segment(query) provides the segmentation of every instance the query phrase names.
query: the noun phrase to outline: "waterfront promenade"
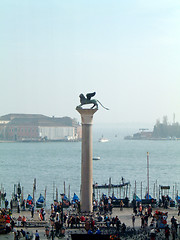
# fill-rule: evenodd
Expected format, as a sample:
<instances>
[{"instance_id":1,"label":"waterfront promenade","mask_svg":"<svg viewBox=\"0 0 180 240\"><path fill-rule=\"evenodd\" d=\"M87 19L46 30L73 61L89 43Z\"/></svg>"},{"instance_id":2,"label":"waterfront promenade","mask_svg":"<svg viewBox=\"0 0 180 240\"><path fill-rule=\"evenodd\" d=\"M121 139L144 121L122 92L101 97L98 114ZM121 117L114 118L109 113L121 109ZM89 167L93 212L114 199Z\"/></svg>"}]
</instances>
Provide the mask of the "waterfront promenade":
<instances>
[{"instance_id":1,"label":"waterfront promenade","mask_svg":"<svg viewBox=\"0 0 180 240\"><path fill-rule=\"evenodd\" d=\"M121 224L125 223L126 227L131 227L132 229L132 216L133 212L132 208L124 208L121 212L119 208L113 208L111 216L111 218L114 217L118 216L121 222ZM161 208L153 208L153 213L157 210L163 211L164 212L168 212L168 217L167 222L171 227L171 218L174 216L177 220L179 224L180 220L180 216L178 216L178 209L174 207L172 208L165 209ZM35 227L37 228L31 227L24 227L24 228L20 226L19 227L15 226L15 231L23 229L25 232L29 231L30 233L35 234L36 230L38 230L40 237L40 239L44 240L48 238L45 235L45 227ZM66 224L65 229L65 237L61 238L63 239L71 239L70 234L76 232L76 233L80 232L80 233L84 232L85 234L86 230L85 231L84 227L80 228L75 228L71 229L71 227L68 228ZM23 211L19 213L15 212L14 210L12 216L15 220L16 219L20 216L18 215L25 216L28 222L32 220L31 216L31 212L29 211ZM14 234L12 231L11 233L4 235L0 235L0 239L14 240ZM136 216L135 219L135 229L140 229L141 224L141 220L140 216ZM47 221L47 225L51 226L50 225L50 210L46 210L46 214L45 219ZM39 215L39 211L35 210L34 216L33 219L35 221L40 221ZM134 238L123 238L123 237L120 239L143 239L141 234L141 237L137 235L138 236L134 236ZM73 213L68 211L69 210L64 210L64 213L66 213L69 215ZM160 234L164 237L164 230L162 230ZM179 230L178 228L178 238L175 239L180 239ZM160 238L155 238L158 239L166 239L162 238L158 237ZM149 224L151 220L149 218ZM170 235L170 239L172 239L171 237ZM24 239L26 238L22 238L20 239ZM59 238L54 238L57 239ZM151 238L146 238L149 239Z\"/></svg>"}]
</instances>

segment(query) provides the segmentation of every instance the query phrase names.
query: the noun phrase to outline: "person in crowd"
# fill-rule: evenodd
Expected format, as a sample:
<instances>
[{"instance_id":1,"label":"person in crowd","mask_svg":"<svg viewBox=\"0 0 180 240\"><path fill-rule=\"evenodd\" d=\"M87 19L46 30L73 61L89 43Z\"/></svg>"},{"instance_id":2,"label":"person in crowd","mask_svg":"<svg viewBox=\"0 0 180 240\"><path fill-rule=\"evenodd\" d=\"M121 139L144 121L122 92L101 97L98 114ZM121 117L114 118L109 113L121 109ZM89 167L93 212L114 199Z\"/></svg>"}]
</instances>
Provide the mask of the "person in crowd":
<instances>
[{"instance_id":1,"label":"person in crowd","mask_svg":"<svg viewBox=\"0 0 180 240\"><path fill-rule=\"evenodd\" d=\"M119 218L117 217L115 221L116 221L116 229L117 233L119 233L121 222Z\"/></svg>"},{"instance_id":2,"label":"person in crowd","mask_svg":"<svg viewBox=\"0 0 180 240\"><path fill-rule=\"evenodd\" d=\"M18 199L17 206L17 213L20 213L20 201Z\"/></svg>"},{"instance_id":3,"label":"person in crowd","mask_svg":"<svg viewBox=\"0 0 180 240\"><path fill-rule=\"evenodd\" d=\"M122 225L122 233L124 234L126 230L126 226L124 222Z\"/></svg>"},{"instance_id":4,"label":"person in crowd","mask_svg":"<svg viewBox=\"0 0 180 240\"><path fill-rule=\"evenodd\" d=\"M82 215L80 218L81 222L85 222L85 217Z\"/></svg>"},{"instance_id":5,"label":"person in crowd","mask_svg":"<svg viewBox=\"0 0 180 240\"><path fill-rule=\"evenodd\" d=\"M140 203L139 207L139 211L140 217L142 214L142 209L143 211L142 206Z\"/></svg>"},{"instance_id":6,"label":"person in crowd","mask_svg":"<svg viewBox=\"0 0 180 240\"><path fill-rule=\"evenodd\" d=\"M114 228L115 222L115 217L112 217L111 222L111 223Z\"/></svg>"},{"instance_id":7,"label":"person in crowd","mask_svg":"<svg viewBox=\"0 0 180 240\"><path fill-rule=\"evenodd\" d=\"M35 240L39 240L40 238L38 231L37 229L35 235Z\"/></svg>"},{"instance_id":8,"label":"person in crowd","mask_svg":"<svg viewBox=\"0 0 180 240\"><path fill-rule=\"evenodd\" d=\"M178 206L178 216L180 216L180 203Z\"/></svg>"},{"instance_id":9,"label":"person in crowd","mask_svg":"<svg viewBox=\"0 0 180 240\"><path fill-rule=\"evenodd\" d=\"M176 238L176 229L174 224L173 226L172 224L171 229L172 240L175 240Z\"/></svg>"},{"instance_id":10,"label":"person in crowd","mask_svg":"<svg viewBox=\"0 0 180 240\"><path fill-rule=\"evenodd\" d=\"M41 210L42 220L45 221L45 217L46 213L44 209L45 208L41 208Z\"/></svg>"},{"instance_id":11,"label":"person in crowd","mask_svg":"<svg viewBox=\"0 0 180 240\"><path fill-rule=\"evenodd\" d=\"M120 202L120 211L124 210L123 209L124 204L122 200Z\"/></svg>"},{"instance_id":12,"label":"person in crowd","mask_svg":"<svg viewBox=\"0 0 180 240\"><path fill-rule=\"evenodd\" d=\"M178 225L177 220L174 216L171 218L171 228L172 236L174 236L174 232L175 230L175 235L177 235L177 229Z\"/></svg>"},{"instance_id":13,"label":"person in crowd","mask_svg":"<svg viewBox=\"0 0 180 240\"><path fill-rule=\"evenodd\" d=\"M31 236L29 232L27 232L25 238L25 240L30 240L31 238Z\"/></svg>"},{"instance_id":14,"label":"person in crowd","mask_svg":"<svg viewBox=\"0 0 180 240\"><path fill-rule=\"evenodd\" d=\"M110 228L110 224L111 224L109 216L106 221L106 225L108 229Z\"/></svg>"},{"instance_id":15,"label":"person in crowd","mask_svg":"<svg viewBox=\"0 0 180 240\"><path fill-rule=\"evenodd\" d=\"M32 203L31 210L31 216L33 219L34 215L34 205Z\"/></svg>"},{"instance_id":16,"label":"person in crowd","mask_svg":"<svg viewBox=\"0 0 180 240\"><path fill-rule=\"evenodd\" d=\"M24 215L22 218L22 224L24 228L26 224L26 217Z\"/></svg>"},{"instance_id":17,"label":"person in crowd","mask_svg":"<svg viewBox=\"0 0 180 240\"><path fill-rule=\"evenodd\" d=\"M11 198L10 205L11 211L13 207L13 203Z\"/></svg>"},{"instance_id":18,"label":"person in crowd","mask_svg":"<svg viewBox=\"0 0 180 240\"><path fill-rule=\"evenodd\" d=\"M80 227L80 219L78 215L77 215L75 221L76 225L76 229L78 227Z\"/></svg>"},{"instance_id":19,"label":"person in crowd","mask_svg":"<svg viewBox=\"0 0 180 240\"><path fill-rule=\"evenodd\" d=\"M60 219L59 221L55 221L56 237L57 236L60 234L60 230L62 227L62 223L61 225Z\"/></svg>"},{"instance_id":20,"label":"person in crowd","mask_svg":"<svg viewBox=\"0 0 180 240\"><path fill-rule=\"evenodd\" d=\"M145 216L141 215L141 228L144 228L144 224L145 222L144 217Z\"/></svg>"},{"instance_id":21,"label":"person in crowd","mask_svg":"<svg viewBox=\"0 0 180 240\"><path fill-rule=\"evenodd\" d=\"M5 209L9 208L8 207L8 205L9 203L7 199L5 201Z\"/></svg>"},{"instance_id":22,"label":"person in crowd","mask_svg":"<svg viewBox=\"0 0 180 240\"><path fill-rule=\"evenodd\" d=\"M25 237L26 235L25 231L22 229L21 230L22 236Z\"/></svg>"},{"instance_id":23,"label":"person in crowd","mask_svg":"<svg viewBox=\"0 0 180 240\"><path fill-rule=\"evenodd\" d=\"M101 234L101 230L98 228L97 227L96 234Z\"/></svg>"},{"instance_id":24,"label":"person in crowd","mask_svg":"<svg viewBox=\"0 0 180 240\"><path fill-rule=\"evenodd\" d=\"M133 207L133 212L135 215L136 217L137 215L137 208L136 203Z\"/></svg>"},{"instance_id":25,"label":"person in crowd","mask_svg":"<svg viewBox=\"0 0 180 240\"><path fill-rule=\"evenodd\" d=\"M150 235L150 240L155 240L156 238L156 233L154 227L152 230L151 228Z\"/></svg>"},{"instance_id":26,"label":"person in crowd","mask_svg":"<svg viewBox=\"0 0 180 240\"><path fill-rule=\"evenodd\" d=\"M24 199L21 206L23 210L24 212L25 210L26 200Z\"/></svg>"},{"instance_id":27,"label":"person in crowd","mask_svg":"<svg viewBox=\"0 0 180 240\"><path fill-rule=\"evenodd\" d=\"M17 225L20 226L21 226L22 220L22 218L19 214L19 217L17 219Z\"/></svg>"},{"instance_id":28,"label":"person in crowd","mask_svg":"<svg viewBox=\"0 0 180 240\"><path fill-rule=\"evenodd\" d=\"M13 219L12 218L10 222L12 230L14 229L15 223Z\"/></svg>"},{"instance_id":29,"label":"person in crowd","mask_svg":"<svg viewBox=\"0 0 180 240\"><path fill-rule=\"evenodd\" d=\"M88 218L87 218L85 223L85 227L86 231L90 230L90 222Z\"/></svg>"},{"instance_id":30,"label":"person in crowd","mask_svg":"<svg viewBox=\"0 0 180 240\"><path fill-rule=\"evenodd\" d=\"M132 223L134 229L135 223L135 217L136 216L132 215Z\"/></svg>"},{"instance_id":31,"label":"person in crowd","mask_svg":"<svg viewBox=\"0 0 180 240\"><path fill-rule=\"evenodd\" d=\"M148 207L148 217L151 217L152 215L152 208L150 204Z\"/></svg>"},{"instance_id":32,"label":"person in crowd","mask_svg":"<svg viewBox=\"0 0 180 240\"><path fill-rule=\"evenodd\" d=\"M148 216L147 211L144 216L144 222L145 226L148 226Z\"/></svg>"},{"instance_id":33,"label":"person in crowd","mask_svg":"<svg viewBox=\"0 0 180 240\"><path fill-rule=\"evenodd\" d=\"M66 224L68 217L67 213L65 213L64 216L64 223L66 227Z\"/></svg>"},{"instance_id":34,"label":"person in crowd","mask_svg":"<svg viewBox=\"0 0 180 240\"><path fill-rule=\"evenodd\" d=\"M92 234L93 234L92 230L90 228L87 233L91 235Z\"/></svg>"}]
</instances>

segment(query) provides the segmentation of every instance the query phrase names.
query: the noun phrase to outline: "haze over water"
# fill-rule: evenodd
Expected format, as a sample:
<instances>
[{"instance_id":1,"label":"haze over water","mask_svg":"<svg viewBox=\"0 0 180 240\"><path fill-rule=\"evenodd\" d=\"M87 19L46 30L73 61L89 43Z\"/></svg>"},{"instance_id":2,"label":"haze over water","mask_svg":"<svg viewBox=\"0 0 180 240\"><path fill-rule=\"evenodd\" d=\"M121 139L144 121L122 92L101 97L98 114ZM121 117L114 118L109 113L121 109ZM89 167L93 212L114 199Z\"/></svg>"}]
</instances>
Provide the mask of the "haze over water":
<instances>
[{"instance_id":1,"label":"haze over water","mask_svg":"<svg viewBox=\"0 0 180 240\"><path fill-rule=\"evenodd\" d=\"M58 189L59 194L64 192L64 180L66 183L66 194L68 194L68 188L70 184L70 192L72 197L74 192L80 195L81 167L81 142L56 142L52 143L0 143L0 182L7 193L8 201L15 186L19 181L24 188L24 198L26 198L29 192L32 196L34 178L36 178L37 186L35 197L37 199L40 193L44 194L45 186L47 186L47 206L49 207L53 200L53 181ZM116 184L120 183L122 177L131 183L130 195L131 199L134 191L134 184L136 179L137 185L137 192L140 196L140 189L141 181L143 184L143 195L144 197L147 185L147 152L149 152L150 172L150 194L153 195L153 190L154 184L157 180L157 185L170 185L170 195L172 198L173 187L175 184L180 191L180 141L140 141L124 140L119 136L115 137L115 135L106 133L106 137L110 138L108 143L98 143L99 133L95 132L93 143L93 156L100 156L100 161L93 161L93 181L102 184L108 183L111 176L112 183Z\"/></svg>"}]
</instances>

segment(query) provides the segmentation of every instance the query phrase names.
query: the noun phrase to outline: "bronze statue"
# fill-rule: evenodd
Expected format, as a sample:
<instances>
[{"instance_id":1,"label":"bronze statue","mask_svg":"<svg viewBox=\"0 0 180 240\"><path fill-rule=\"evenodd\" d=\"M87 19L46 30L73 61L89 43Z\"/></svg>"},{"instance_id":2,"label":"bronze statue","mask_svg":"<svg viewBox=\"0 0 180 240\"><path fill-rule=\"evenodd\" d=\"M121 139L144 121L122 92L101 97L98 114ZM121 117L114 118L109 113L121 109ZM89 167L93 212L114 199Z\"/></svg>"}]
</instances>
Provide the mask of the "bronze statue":
<instances>
[{"instance_id":1,"label":"bronze statue","mask_svg":"<svg viewBox=\"0 0 180 240\"><path fill-rule=\"evenodd\" d=\"M94 95L95 97L96 92L92 92L94 93L87 93L85 98L84 94L81 93L79 96L80 98L80 103L82 103L78 106L76 107L78 108L82 108L83 105L92 104L94 105L90 108L92 109L94 108L98 109L98 103L104 108L107 110L109 110L109 109L103 106L100 101L99 101L95 99L91 99Z\"/></svg>"}]
</instances>

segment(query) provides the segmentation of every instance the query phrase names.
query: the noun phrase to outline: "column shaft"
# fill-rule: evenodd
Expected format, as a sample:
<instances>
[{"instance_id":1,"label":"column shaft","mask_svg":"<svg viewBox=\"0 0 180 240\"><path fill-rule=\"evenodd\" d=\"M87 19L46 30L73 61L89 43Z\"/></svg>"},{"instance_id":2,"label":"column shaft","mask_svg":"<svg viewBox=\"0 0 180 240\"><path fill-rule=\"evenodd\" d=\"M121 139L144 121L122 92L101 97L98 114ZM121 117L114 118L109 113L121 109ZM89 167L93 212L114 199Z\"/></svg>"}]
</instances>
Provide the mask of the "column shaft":
<instances>
[{"instance_id":1,"label":"column shaft","mask_svg":"<svg viewBox=\"0 0 180 240\"><path fill-rule=\"evenodd\" d=\"M77 108L77 111L81 114L82 126L82 147L81 152L82 150L81 159L81 212L92 212L93 208L93 203L92 205L93 199L93 168L92 157L93 159L92 152L92 130L93 114L98 110L96 109L81 109Z\"/></svg>"}]
</instances>

